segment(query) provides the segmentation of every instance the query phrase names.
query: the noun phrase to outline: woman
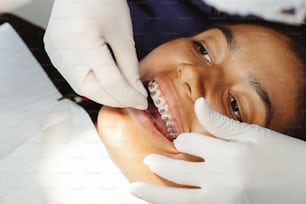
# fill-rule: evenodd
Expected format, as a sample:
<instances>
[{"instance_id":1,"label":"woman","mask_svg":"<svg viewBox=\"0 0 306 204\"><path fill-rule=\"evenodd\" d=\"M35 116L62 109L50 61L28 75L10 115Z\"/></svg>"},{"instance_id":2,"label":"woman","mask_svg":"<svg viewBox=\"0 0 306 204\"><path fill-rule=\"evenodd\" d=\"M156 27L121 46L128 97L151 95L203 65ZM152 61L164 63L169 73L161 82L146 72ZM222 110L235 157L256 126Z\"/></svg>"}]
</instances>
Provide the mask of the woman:
<instances>
[{"instance_id":1,"label":"woman","mask_svg":"<svg viewBox=\"0 0 306 204\"><path fill-rule=\"evenodd\" d=\"M287 48L285 37L266 28L247 25L213 29L198 35L192 38L180 39L165 44L155 50L140 63L142 78L149 90L152 99L160 109L163 119L159 118L156 107L151 102L148 115L152 115L152 119L144 113L129 109L116 109L106 108L101 111L98 124L103 141L113 159L129 181L141 180L169 185L174 185L162 180L147 170L142 164L144 155L153 152L167 155L173 158L179 158L198 161L198 158L178 153L172 146L171 140L182 131L194 131L206 133L205 129L200 126L193 112L193 99L203 95L212 107L222 113L245 122L258 124L264 126L270 120L259 117L250 110L262 111L261 99L255 104L252 100L258 100L257 93L249 89L249 81L242 80L245 74L251 72L256 76L269 96L273 109L285 119L282 124L277 123L273 114L271 118L269 128L281 131L286 131L283 127L288 126L289 122L294 119L293 112L300 109L292 105L297 100L290 95L298 92L297 88L303 86L304 81L300 73L302 69L294 63L299 61L290 50L281 48ZM124 193L127 182L107 156L91 122L83 109L72 103L65 100L60 102L56 106L41 124L35 124L38 128L37 133L14 150L1 161L0 189L1 193L0 200L4 203L19 203L23 202L38 203L54 202L59 203L82 203L86 202L103 203L133 203L137 202ZM268 81L262 73L265 69L258 65L269 65L270 74L267 79L273 79L272 73L284 78L282 82L275 78L275 82ZM270 56L269 60L258 52L250 56L248 52L253 51L252 46L258 49L263 47ZM218 99L225 87L230 91L228 95L224 95L225 107ZM279 94L275 87L283 89L282 100L278 100ZM157 121L161 126L157 132L151 121ZM282 85L283 82L297 81L301 79L301 83ZM245 100L254 105L245 111ZM227 42L232 42L234 46L234 53L227 46ZM261 43L251 41L261 35ZM170 84L175 84L172 90L163 87ZM245 69L234 65L238 63L245 64ZM168 121L168 129L162 125L164 120ZM161 97L167 101L168 107L162 102ZM277 111L286 105L285 112ZM240 95L247 96L241 103ZM232 84L236 84L235 89L230 88ZM158 90L162 90L162 94L157 94ZM290 97L286 97L285 93L289 93ZM271 95L271 90L277 94ZM217 64L222 61L227 63ZM18 107L25 108L22 104ZM279 60L280 51L282 56ZM252 62L253 57L257 60Z\"/></svg>"},{"instance_id":2,"label":"woman","mask_svg":"<svg viewBox=\"0 0 306 204\"><path fill-rule=\"evenodd\" d=\"M203 96L212 108L229 117L247 123L254 124L287 134L291 133L293 127L302 124L300 110L304 108L303 104L305 92L304 62L291 39L275 29L264 26L248 24L236 24L238 25L218 26L190 38L183 38L168 42L155 49L140 62L140 75L150 94L150 105L147 111L141 111L133 109L118 109L107 107L101 109L98 119L98 130L101 138L113 160L129 181L144 181L164 185L176 185L153 174L143 163L144 156L151 153L158 153L169 157L193 161L200 161L200 159L193 156L177 152L173 146L172 142L179 133L186 132L197 132L208 135L210 134L201 126L194 113L193 106L196 99Z\"/></svg>"}]
</instances>

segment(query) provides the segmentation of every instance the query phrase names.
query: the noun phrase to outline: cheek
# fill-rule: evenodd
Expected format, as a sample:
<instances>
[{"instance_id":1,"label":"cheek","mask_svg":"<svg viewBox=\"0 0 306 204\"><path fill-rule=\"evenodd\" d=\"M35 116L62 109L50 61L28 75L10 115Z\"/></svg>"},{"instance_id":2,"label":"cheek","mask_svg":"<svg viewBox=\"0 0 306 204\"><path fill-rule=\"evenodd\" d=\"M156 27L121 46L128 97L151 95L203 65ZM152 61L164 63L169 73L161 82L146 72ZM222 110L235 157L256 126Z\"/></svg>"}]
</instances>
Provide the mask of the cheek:
<instances>
[{"instance_id":1,"label":"cheek","mask_svg":"<svg viewBox=\"0 0 306 204\"><path fill-rule=\"evenodd\" d=\"M137 181L143 181L161 185L174 186L178 186L157 176L149 170L147 166L144 165L143 161L145 156L153 153L160 154L171 157L171 158L188 160L193 161L201 161L201 159L188 155L177 152L172 145L166 146L153 139L157 136L151 137L149 133L141 129L130 120L129 117L122 112L118 111L114 112L110 111L111 109L108 108L99 113L98 128L100 136L112 160L119 168L124 175L130 182Z\"/></svg>"},{"instance_id":2,"label":"cheek","mask_svg":"<svg viewBox=\"0 0 306 204\"><path fill-rule=\"evenodd\" d=\"M150 59L143 61L140 63L139 68L140 77L143 82L146 81L151 80L155 77L159 75L160 75L163 77L167 77L175 73L176 69L174 65L165 60L163 56L159 58Z\"/></svg>"},{"instance_id":3,"label":"cheek","mask_svg":"<svg viewBox=\"0 0 306 204\"><path fill-rule=\"evenodd\" d=\"M143 59L141 60L139 64L139 69L140 75L143 79L144 78L150 75L150 76L161 73L162 72L170 72L175 71L176 67L180 64L184 62L184 63L188 63L188 60L185 53L183 53L182 48L180 45L182 43L176 43L176 41L172 41L174 42L167 43L155 49L151 52Z\"/></svg>"},{"instance_id":4,"label":"cheek","mask_svg":"<svg viewBox=\"0 0 306 204\"><path fill-rule=\"evenodd\" d=\"M277 90L282 90L282 92L277 91L277 93L275 90L275 95L272 95L271 98L275 99L273 105L272 103L273 109L273 116L271 122L270 128L276 131L283 132L284 132L286 127L292 122L296 120L298 117L297 113L301 111L299 110L298 109L298 105L297 101L300 99L298 99L299 95L293 92L295 91L286 89L286 87L276 87L280 89Z\"/></svg>"}]
</instances>

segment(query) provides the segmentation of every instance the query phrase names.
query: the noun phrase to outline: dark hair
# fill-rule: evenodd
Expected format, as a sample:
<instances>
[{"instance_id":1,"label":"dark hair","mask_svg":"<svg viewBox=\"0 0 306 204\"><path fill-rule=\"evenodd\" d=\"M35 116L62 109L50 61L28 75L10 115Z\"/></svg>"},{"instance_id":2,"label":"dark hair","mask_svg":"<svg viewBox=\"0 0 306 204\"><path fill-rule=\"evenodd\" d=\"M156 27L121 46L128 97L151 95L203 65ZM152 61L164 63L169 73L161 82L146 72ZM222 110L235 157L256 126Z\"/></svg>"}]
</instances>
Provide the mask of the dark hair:
<instances>
[{"instance_id":1,"label":"dark hair","mask_svg":"<svg viewBox=\"0 0 306 204\"><path fill-rule=\"evenodd\" d=\"M222 19L215 22L214 25L222 25L247 24L262 26L271 29L284 35L289 39L289 47L293 53L301 63L303 70L303 76L301 76L302 81L303 85L299 91L298 102L297 100L298 106L298 112L296 120L294 123L288 125L287 129L283 133L302 140L306 141L306 27L305 23L300 25L289 25L278 23L264 21L259 19L255 19L251 18L246 20L236 19ZM297 81L292 83L299 83Z\"/></svg>"}]
</instances>

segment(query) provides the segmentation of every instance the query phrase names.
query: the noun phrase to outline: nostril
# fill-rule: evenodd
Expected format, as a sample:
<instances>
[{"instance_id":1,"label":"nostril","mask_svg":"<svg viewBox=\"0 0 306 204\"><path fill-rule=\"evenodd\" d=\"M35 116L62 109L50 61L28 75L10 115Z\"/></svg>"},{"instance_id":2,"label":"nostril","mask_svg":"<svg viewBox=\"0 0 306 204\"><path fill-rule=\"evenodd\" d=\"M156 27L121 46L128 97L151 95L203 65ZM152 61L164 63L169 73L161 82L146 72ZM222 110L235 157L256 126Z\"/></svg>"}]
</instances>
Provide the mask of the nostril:
<instances>
[{"instance_id":1,"label":"nostril","mask_svg":"<svg viewBox=\"0 0 306 204\"><path fill-rule=\"evenodd\" d=\"M196 99L201 96L201 92L202 93L204 88L203 85L203 80L202 78L203 74L201 73L201 69L200 69L195 65L186 64L182 64L177 67L178 80L180 81L182 92L190 101L195 102Z\"/></svg>"},{"instance_id":2,"label":"nostril","mask_svg":"<svg viewBox=\"0 0 306 204\"><path fill-rule=\"evenodd\" d=\"M183 77L183 79L186 71L186 69L187 71L189 67L190 69L190 64L182 63L180 64L178 64L177 67L177 73L178 77Z\"/></svg>"},{"instance_id":3,"label":"nostril","mask_svg":"<svg viewBox=\"0 0 306 204\"><path fill-rule=\"evenodd\" d=\"M184 89L187 95L190 100L193 100L192 95L192 91L191 87L188 83L184 83Z\"/></svg>"},{"instance_id":4,"label":"nostril","mask_svg":"<svg viewBox=\"0 0 306 204\"><path fill-rule=\"evenodd\" d=\"M177 72L177 76L180 77L182 76L182 68L184 68L180 65L179 67L178 65Z\"/></svg>"}]
</instances>

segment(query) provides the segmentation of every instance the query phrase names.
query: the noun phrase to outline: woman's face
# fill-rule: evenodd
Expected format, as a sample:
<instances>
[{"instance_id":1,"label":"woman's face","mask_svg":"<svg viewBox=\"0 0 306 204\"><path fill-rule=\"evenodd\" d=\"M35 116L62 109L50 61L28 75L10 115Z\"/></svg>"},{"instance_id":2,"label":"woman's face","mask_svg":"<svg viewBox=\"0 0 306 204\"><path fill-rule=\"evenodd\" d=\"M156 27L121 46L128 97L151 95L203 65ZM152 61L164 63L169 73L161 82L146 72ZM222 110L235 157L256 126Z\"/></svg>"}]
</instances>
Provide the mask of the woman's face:
<instances>
[{"instance_id":1,"label":"woman's face","mask_svg":"<svg viewBox=\"0 0 306 204\"><path fill-rule=\"evenodd\" d=\"M201 161L197 157L177 152L172 143L173 139L182 132L197 132L210 135L200 124L194 112L194 103L197 98L204 97L209 105L217 111L229 117L246 123L255 124L281 132L289 123L294 121L297 107L297 99L302 70L297 60L288 48L288 39L281 34L269 29L252 25L235 25L208 30L190 38L183 38L168 42L155 49L140 62L140 71L141 79L148 88L150 105L147 111L142 111L129 108L119 109L104 107L99 114L98 123L98 129L102 139L113 160L130 181L145 181L159 184L172 185L171 183L160 178L152 173L142 162L146 154L156 153L179 159L194 161Z\"/></svg>"}]
</instances>

